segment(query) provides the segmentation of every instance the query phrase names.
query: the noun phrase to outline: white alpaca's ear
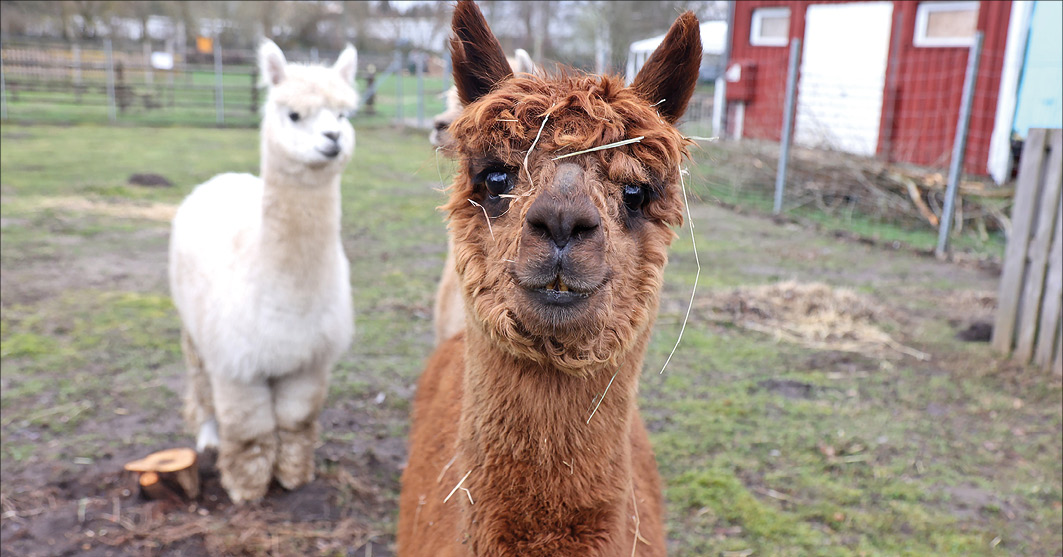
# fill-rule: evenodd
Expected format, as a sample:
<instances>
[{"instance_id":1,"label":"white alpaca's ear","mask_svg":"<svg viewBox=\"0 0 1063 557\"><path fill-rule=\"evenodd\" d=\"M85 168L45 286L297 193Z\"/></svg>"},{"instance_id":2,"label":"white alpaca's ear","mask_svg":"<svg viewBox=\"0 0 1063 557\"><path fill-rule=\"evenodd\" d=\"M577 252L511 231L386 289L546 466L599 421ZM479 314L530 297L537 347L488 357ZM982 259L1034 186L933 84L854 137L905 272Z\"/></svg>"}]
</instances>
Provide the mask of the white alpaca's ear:
<instances>
[{"instance_id":1,"label":"white alpaca's ear","mask_svg":"<svg viewBox=\"0 0 1063 557\"><path fill-rule=\"evenodd\" d=\"M520 73L537 74L538 70L531 57L526 50L518 48L514 52L516 64L513 67L514 73Z\"/></svg>"},{"instance_id":2,"label":"white alpaca's ear","mask_svg":"<svg viewBox=\"0 0 1063 557\"><path fill-rule=\"evenodd\" d=\"M276 44L267 38L263 40L258 52L259 69L264 83L270 86L275 86L285 79L285 72L286 60L282 52Z\"/></svg>"},{"instance_id":3,"label":"white alpaca's ear","mask_svg":"<svg viewBox=\"0 0 1063 557\"><path fill-rule=\"evenodd\" d=\"M354 83L357 66L357 51L353 45L348 44L337 60L333 67L338 72L345 82L350 83Z\"/></svg>"}]
</instances>

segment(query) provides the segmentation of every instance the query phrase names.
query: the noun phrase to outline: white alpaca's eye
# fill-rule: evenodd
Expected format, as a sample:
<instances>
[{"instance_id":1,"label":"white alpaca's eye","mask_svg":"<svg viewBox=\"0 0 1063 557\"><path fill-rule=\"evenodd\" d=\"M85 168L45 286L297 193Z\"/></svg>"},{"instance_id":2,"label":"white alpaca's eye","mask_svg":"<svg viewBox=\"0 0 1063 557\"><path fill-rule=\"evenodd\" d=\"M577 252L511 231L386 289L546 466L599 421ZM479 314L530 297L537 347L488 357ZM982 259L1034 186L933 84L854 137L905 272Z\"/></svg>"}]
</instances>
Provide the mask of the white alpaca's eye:
<instances>
[{"instance_id":1,"label":"white alpaca's eye","mask_svg":"<svg viewBox=\"0 0 1063 557\"><path fill-rule=\"evenodd\" d=\"M300 120L300 116L298 112L292 111L288 114L289 118L292 122L297 122Z\"/></svg>"}]
</instances>

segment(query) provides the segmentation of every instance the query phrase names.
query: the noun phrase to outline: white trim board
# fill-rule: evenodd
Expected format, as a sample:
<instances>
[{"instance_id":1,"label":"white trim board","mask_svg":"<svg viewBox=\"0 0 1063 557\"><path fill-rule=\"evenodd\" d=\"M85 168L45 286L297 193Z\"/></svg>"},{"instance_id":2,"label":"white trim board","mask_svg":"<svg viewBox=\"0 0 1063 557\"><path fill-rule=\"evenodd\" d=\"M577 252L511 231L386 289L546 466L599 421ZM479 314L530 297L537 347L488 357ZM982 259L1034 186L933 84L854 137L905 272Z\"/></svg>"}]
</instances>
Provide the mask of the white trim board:
<instances>
[{"instance_id":1,"label":"white trim board","mask_svg":"<svg viewBox=\"0 0 1063 557\"><path fill-rule=\"evenodd\" d=\"M1021 76L1033 7L1033 2L1029 0L1014 0L1012 4L1008 30L999 92L986 169L997 184L1003 184L1009 180L1012 168L1011 145L1011 135L1017 102L1018 87Z\"/></svg>"}]
</instances>

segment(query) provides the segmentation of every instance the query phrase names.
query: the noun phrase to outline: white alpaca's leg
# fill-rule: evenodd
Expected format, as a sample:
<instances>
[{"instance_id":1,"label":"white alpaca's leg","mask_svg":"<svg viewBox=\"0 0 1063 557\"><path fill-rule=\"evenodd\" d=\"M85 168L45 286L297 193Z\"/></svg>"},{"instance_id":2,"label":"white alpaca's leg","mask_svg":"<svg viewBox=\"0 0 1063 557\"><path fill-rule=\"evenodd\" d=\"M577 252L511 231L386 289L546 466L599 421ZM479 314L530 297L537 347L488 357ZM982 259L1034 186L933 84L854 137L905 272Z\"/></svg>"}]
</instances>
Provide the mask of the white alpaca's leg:
<instances>
[{"instance_id":1,"label":"white alpaca's leg","mask_svg":"<svg viewBox=\"0 0 1063 557\"><path fill-rule=\"evenodd\" d=\"M277 449L276 424L273 413L271 389L264 379L247 382L211 376L217 419L220 431L220 443L217 465L221 473L221 482L232 500L237 503L258 499L265 495L271 480Z\"/></svg>"},{"instance_id":2,"label":"white alpaca's leg","mask_svg":"<svg viewBox=\"0 0 1063 557\"><path fill-rule=\"evenodd\" d=\"M319 436L318 417L327 395L328 377L329 373L327 366L321 366L276 379L273 384L274 404L279 444L274 474L279 483L287 489L294 489L314 480L314 449Z\"/></svg>"},{"instance_id":3,"label":"white alpaca's leg","mask_svg":"<svg viewBox=\"0 0 1063 557\"><path fill-rule=\"evenodd\" d=\"M208 449L217 449L220 443L217 420L211 419L202 424L197 434L196 443L196 451L201 453Z\"/></svg>"},{"instance_id":4,"label":"white alpaca's leg","mask_svg":"<svg viewBox=\"0 0 1063 557\"><path fill-rule=\"evenodd\" d=\"M182 330L181 343L187 370L186 389L184 404L184 417L189 426L197 435L196 447L197 453L209 448L217 448L219 444L217 428L217 423L214 417L214 408L212 391L209 378L206 370L194 344L186 331Z\"/></svg>"}]
</instances>

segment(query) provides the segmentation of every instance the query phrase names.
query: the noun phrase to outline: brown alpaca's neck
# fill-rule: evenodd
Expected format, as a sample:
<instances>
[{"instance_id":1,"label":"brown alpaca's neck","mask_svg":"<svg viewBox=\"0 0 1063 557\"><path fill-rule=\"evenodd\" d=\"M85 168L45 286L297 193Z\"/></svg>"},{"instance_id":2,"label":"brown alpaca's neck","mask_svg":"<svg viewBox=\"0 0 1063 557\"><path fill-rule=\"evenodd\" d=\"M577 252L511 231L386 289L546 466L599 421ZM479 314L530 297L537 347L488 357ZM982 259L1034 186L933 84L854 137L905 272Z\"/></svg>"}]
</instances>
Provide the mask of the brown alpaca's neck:
<instances>
[{"instance_id":1,"label":"brown alpaca's neck","mask_svg":"<svg viewBox=\"0 0 1063 557\"><path fill-rule=\"evenodd\" d=\"M465 526L476 555L505 555L523 546L522 554L548 554L613 555L627 536L627 508L631 499L632 475L630 429L635 420L637 385L647 335L643 335L617 369L602 370L588 378L578 378L501 352L482 332L469 330L459 446L460 474L471 471L464 484L474 502L466 508ZM603 391L606 395L595 412L595 406Z\"/></svg>"}]
</instances>

